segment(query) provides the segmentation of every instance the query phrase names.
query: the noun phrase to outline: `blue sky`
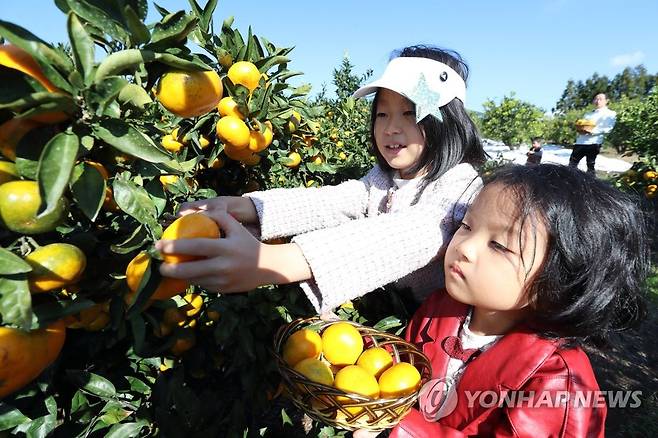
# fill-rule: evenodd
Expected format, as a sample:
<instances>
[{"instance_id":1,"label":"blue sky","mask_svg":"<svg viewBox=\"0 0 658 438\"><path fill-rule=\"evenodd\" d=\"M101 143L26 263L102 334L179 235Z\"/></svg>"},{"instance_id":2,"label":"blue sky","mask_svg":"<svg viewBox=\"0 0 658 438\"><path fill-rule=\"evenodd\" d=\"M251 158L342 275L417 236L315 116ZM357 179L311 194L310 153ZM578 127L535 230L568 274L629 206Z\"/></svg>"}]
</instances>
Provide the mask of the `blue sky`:
<instances>
[{"instance_id":1,"label":"blue sky","mask_svg":"<svg viewBox=\"0 0 658 438\"><path fill-rule=\"evenodd\" d=\"M454 49L461 53L470 65L471 75L468 83L467 108L480 111L487 98L497 102L514 91L519 98L549 110L555 105L569 79L584 80L595 72L612 77L628 65L634 66L642 62L651 74L658 73L658 2L654 0L508 0L482 0L370 1L306 1L264 2L237 0L220 0L214 18L217 26L228 16L235 16L234 26L245 35L250 24L256 35L263 36L279 46L294 47L289 68L305 72L298 82L311 82L315 94L324 82L332 92L331 73L346 53L359 73L371 67L377 74L382 72L392 50L416 43L426 43ZM26 27L46 41L67 41L65 17L50 0L3 0L0 9L0 18ZM158 4L170 10L189 9L187 0L158 0ZM155 21L157 13L149 0L150 21Z\"/></svg>"}]
</instances>

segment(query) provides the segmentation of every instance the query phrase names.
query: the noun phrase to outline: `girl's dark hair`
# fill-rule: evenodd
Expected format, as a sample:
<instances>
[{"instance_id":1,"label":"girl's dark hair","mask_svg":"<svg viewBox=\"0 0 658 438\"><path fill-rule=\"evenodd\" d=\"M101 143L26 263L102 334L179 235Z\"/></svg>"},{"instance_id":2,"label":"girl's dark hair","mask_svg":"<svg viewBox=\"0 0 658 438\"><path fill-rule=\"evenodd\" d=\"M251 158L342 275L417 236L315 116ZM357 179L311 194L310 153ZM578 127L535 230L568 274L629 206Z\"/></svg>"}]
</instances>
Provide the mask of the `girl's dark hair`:
<instances>
[{"instance_id":1,"label":"girl's dark hair","mask_svg":"<svg viewBox=\"0 0 658 438\"><path fill-rule=\"evenodd\" d=\"M443 119L443 123L431 115L424 118L420 124L425 133L425 148L417 164L413 167L412 171L427 169L424 180L419 189L419 194L429 182L437 179L450 169L460 163L469 163L477 167L484 163L486 159L486 154L482 146L476 126L466 111L463 102L457 98L440 108ZM467 81L469 69L466 63L458 53L454 51L425 45L418 45L405 48L394 53L392 57L419 57L432 59L448 65ZM392 170L377 148L374 133L374 127L379 93L376 93L372 103L371 120L371 144L379 165L383 170Z\"/></svg>"},{"instance_id":2,"label":"girl's dark hair","mask_svg":"<svg viewBox=\"0 0 658 438\"><path fill-rule=\"evenodd\" d=\"M546 338L565 338L572 344L590 342L599 345L603 344L611 333L632 327L646 316L645 283L650 267L647 237L648 230L645 216L639 206L640 201L585 173L573 168L548 163L532 167L514 165L501 168L486 179L485 186L495 184L503 187L503 196L512 196L517 206L521 226L526 221L545 224L548 235L547 252L541 266L527 287L530 313L526 322Z\"/></svg>"}]
</instances>

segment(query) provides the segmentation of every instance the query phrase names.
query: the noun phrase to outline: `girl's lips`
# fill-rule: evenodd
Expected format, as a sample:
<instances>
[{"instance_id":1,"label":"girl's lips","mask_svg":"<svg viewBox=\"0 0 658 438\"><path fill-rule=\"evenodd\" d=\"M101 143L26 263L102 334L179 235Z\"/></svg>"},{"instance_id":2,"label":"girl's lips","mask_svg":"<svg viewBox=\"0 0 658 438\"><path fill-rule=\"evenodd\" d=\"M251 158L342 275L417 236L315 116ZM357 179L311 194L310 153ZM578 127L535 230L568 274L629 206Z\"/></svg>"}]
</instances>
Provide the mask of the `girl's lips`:
<instances>
[{"instance_id":1,"label":"girl's lips","mask_svg":"<svg viewBox=\"0 0 658 438\"><path fill-rule=\"evenodd\" d=\"M454 274L463 279L465 279L465 277L461 269L455 264L451 264L449 267L449 271Z\"/></svg>"}]
</instances>

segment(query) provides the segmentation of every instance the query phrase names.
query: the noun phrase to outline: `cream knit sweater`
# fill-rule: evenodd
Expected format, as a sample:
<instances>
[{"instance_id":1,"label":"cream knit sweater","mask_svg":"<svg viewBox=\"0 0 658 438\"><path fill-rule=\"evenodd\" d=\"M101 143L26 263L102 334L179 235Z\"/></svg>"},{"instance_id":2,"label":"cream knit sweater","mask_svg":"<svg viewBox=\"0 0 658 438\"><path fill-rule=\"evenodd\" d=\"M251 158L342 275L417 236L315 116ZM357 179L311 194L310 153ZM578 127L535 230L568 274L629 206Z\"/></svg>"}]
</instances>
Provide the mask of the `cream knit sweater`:
<instances>
[{"instance_id":1,"label":"cream knit sweater","mask_svg":"<svg viewBox=\"0 0 658 438\"><path fill-rule=\"evenodd\" d=\"M261 239L265 240L285 236L296 236L291 240L300 247L313 274L313 279L301 283L301 287L316 310L320 313L330 310L344 302L362 295L393 282L400 287L410 287L419 302L444 284L441 252L445 247L465 213L466 208L482 185L475 169L470 164L460 164L451 169L437 180L429 183L415 205L411 205L416 195L417 184L406 184L398 188L390 174L376 166L360 180L350 180L335 186L311 188L275 189L247 194L254 204L259 216Z\"/></svg>"}]
</instances>

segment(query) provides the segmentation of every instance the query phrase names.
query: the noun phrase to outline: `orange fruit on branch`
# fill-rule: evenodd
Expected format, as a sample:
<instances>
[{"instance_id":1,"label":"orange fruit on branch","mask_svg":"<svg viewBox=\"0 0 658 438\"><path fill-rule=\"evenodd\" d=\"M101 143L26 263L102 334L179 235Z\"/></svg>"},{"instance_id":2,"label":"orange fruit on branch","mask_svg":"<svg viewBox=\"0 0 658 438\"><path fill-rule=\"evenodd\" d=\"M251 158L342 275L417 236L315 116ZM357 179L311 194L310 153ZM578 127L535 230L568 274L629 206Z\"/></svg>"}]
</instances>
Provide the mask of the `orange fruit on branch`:
<instances>
[{"instance_id":1,"label":"orange fruit on branch","mask_svg":"<svg viewBox=\"0 0 658 438\"><path fill-rule=\"evenodd\" d=\"M64 198L59 199L55 208L52 212L42 217L37 218L37 213L41 203L41 198L37 181L11 181L0 185L0 223L8 229L21 234L35 234L53 231L66 217L68 210L68 204Z\"/></svg>"},{"instance_id":2,"label":"orange fruit on branch","mask_svg":"<svg viewBox=\"0 0 658 438\"><path fill-rule=\"evenodd\" d=\"M30 290L34 293L45 292L75 283L80 279L86 267L86 256L80 249L73 245L64 243L54 243L39 248L27 255L24 260L32 267L32 271L28 275L28 281Z\"/></svg>"},{"instance_id":3,"label":"orange fruit on branch","mask_svg":"<svg viewBox=\"0 0 658 438\"><path fill-rule=\"evenodd\" d=\"M223 87L218 74L214 71L187 71L176 70L165 73L160 79L156 89L156 98L167 110L180 117L188 118L203 115L214 109L222 97Z\"/></svg>"},{"instance_id":4,"label":"orange fruit on branch","mask_svg":"<svg viewBox=\"0 0 658 438\"><path fill-rule=\"evenodd\" d=\"M40 375L42 371L52 363L58 356L63 346L66 335L66 329L64 321L60 320L47 327L27 332L18 329L7 327L0 327L0 398L4 397L26 385Z\"/></svg>"},{"instance_id":5,"label":"orange fruit on branch","mask_svg":"<svg viewBox=\"0 0 658 438\"><path fill-rule=\"evenodd\" d=\"M246 61L240 61L233 64L229 69L227 75L228 77L234 85L241 85L247 88L252 93L257 87L260 81L261 75L257 67L253 63Z\"/></svg>"},{"instance_id":6,"label":"orange fruit on branch","mask_svg":"<svg viewBox=\"0 0 658 438\"><path fill-rule=\"evenodd\" d=\"M203 213L193 213L181 217L177 219L165 229L161 237L164 240L190 239L197 238L220 238L220 231L219 227L215 221ZM179 263L187 261L197 260L204 257L178 254L164 254L163 258L166 263Z\"/></svg>"},{"instance_id":7,"label":"orange fruit on branch","mask_svg":"<svg viewBox=\"0 0 658 438\"><path fill-rule=\"evenodd\" d=\"M221 99L217 107L219 113L221 117L228 116L232 116L236 117L240 119L244 119L244 115L239 111L238 106L234 99L228 96Z\"/></svg>"},{"instance_id":8,"label":"orange fruit on branch","mask_svg":"<svg viewBox=\"0 0 658 438\"><path fill-rule=\"evenodd\" d=\"M229 144L236 149L244 149L249 146L250 138L250 131L244 121L234 116L226 116L219 119L216 126L216 131L217 135L225 144Z\"/></svg>"},{"instance_id":9,"label":"orange fruit on branch","mask_svg":"<svg viewBox=\"0 0 658 438\"><path fill-rule=\"evenodd\" d=\"M131 300L133 295L137 292L138 288L151 259L147 252L140 252L131 260L126 269L126 280L131 293L126 299ZM151 297L152 300L165 300L184 292L187 288L188 284L183 280L164 277Z\"/></svg>"}]
</instances>

